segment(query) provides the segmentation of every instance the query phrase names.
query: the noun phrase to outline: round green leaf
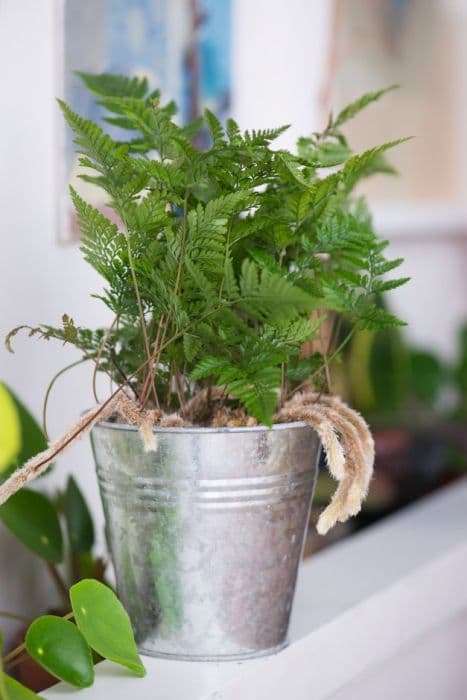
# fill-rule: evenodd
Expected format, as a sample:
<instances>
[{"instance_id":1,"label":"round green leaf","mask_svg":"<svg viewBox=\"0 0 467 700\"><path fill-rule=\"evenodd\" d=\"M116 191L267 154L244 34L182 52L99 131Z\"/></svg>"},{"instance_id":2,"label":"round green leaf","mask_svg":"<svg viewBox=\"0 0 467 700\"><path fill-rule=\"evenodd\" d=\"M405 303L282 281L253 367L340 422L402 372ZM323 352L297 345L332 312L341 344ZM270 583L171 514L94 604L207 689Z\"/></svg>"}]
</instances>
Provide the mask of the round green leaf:
<instances>
[{"instance_id":1,"label":"round green leaf","mask_svg":"<svg viewBox=\"0 0 467 700\"><path fill-rule=\"evenodd\" d=\"M27 489L22 489L15 494L5 503L0 508L0 519L19 540L41 558L54 563L60 563L63 558L63 545L61 529L57 513L52 503L43 494Z\"/></svg>"},{"instance_id":2,"label":"round green leaf","mask_svg":"<svg viewBox=\"0 0 467 700\"><path fill-rule=\"evenodd\" d=\"M88 552L92 549L94 542L94 530L92 518L83 496L75 480L70 476L68 480L64 501L64 509L67 525L71 550L74 552L83 554Z\"/></svg>"},{"instance_id":3,"label":"round green leaf","mask_svg":"<svg viewBox=\"0 0 467 700\"><path fill-rule=\"evenodd\" d=\"M5 700L32 700L37 699L43 697L38 695L20 683L15 679L11 677L4 673L4 680L6 691Z\"/></svg>"},{"instance_id":4,"label":"round green leaf","mask_svg":"<svg viewBox=\"0 0 467 700\"><path fill-rule=\"evenodd\" d=\"M105 585L93 579L85 579L70 587L70 598L75 619L78 626L90 646L102 656L131 670L138 676L145 676L145 669L139 657L128 615L113 591Z\"/></svg>"},{"instance_id":5,"label":"round green leaf","mask_svg":"<svg viewBox=\"0 0 467 700\"><path fill-rule=\"evenodd\" d=\"M90 648L80 631L73 623L60 617L49 615L38 618L31 624L27 632L25 642L26 648L31 657L50 673L59 679L81 688L91 686L94 680L94 669Z\"/></svg>"}]
</instances>

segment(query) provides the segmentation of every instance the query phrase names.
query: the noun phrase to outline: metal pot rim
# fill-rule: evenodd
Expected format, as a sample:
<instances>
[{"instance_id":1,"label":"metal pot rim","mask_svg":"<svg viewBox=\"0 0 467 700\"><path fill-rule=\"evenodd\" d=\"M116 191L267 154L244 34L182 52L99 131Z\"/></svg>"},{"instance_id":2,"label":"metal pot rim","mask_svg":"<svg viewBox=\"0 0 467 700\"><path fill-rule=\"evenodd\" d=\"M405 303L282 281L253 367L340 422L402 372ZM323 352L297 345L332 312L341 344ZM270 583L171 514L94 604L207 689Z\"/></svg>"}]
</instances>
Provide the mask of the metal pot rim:
<instances>
[{"instance_id":1,"label":"metal pot rim","mask_svg":"<svg viewBox=\"0 0 467 700\"><path fill-rule=\"evenodd\" d=\"M261 424L256 426L220 427L206 427L198 426L176 427L154 427L153 432L157 434L163 433L182 434L196 434L221 433L264 432L291 429L296 429L310 426L304 421L297 421L295 422L277 423L269 427ZM107 421L100 421L93 426L93 430L100 428L138 432L138 427L124 423L115 423Z\"/></svg>"}]
</instances>

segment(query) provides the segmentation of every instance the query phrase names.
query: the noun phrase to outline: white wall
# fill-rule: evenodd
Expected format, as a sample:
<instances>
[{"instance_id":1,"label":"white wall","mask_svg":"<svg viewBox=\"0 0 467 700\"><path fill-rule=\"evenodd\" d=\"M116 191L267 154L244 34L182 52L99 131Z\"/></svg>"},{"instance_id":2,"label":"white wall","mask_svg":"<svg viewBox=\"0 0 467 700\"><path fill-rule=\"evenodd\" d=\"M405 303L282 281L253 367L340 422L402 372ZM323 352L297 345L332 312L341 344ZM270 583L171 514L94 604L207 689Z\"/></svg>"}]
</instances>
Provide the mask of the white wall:
<instances>
[{"instance_id":1,"label":"white wall","mask_svg":"<svg viewBox=\"0 0 467 700\"><path fill-rule=\"evenodd\" d=\"M323 117L319 105L319 95L322 85L322 76L328 60L327 48L333 3L325 0L233 0L234 16L233 70L234 74L233 99L233 115L242 127L259 129L290 124L290 128L277 143L284 147L293 148L297 137L311 132L321 126Z\"/></svg>"}]
</instances>

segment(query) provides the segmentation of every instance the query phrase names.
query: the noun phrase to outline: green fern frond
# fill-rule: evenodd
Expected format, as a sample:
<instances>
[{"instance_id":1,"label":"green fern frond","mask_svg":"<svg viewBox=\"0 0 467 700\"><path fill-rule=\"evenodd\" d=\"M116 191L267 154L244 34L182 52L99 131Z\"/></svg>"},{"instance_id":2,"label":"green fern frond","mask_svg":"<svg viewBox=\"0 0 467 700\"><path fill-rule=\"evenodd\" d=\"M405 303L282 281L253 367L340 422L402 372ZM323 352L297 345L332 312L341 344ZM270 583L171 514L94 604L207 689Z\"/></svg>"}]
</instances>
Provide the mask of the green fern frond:
<instances>
[{"instance_id":1,"label":"green fern frond","mask_svg":"<svg viewBox=\"0 0 467 700\"><path fill-rule=\"evenodd\" d=\"M79 74L86 87L98 96L105 122L124 130L121 142L112 139L100 126L82 118L61 101L62 110L74 133L84 180L103 189L121 227L71 190L81 231L83 256L105 279L108 287L98 296L119 319L100 349L100 367L120 382L124 373L138 396L149 381L147 370L137 370L146 361L146 335L150 348L160 346L156 365L152 370L160 407L169 413L180 408L180 398L173 393L174 378L181 379L186 401L201 388L215 384L226 388L229 403L240 404L261 422L269 425L281 392L289 393L308 377L321 379L324 359L317 352L310 358L301 358L302 344L316 337L318 326L326 316L343 316L350 328L380 328L398 321L380 308L379 295L404 284L407 278L390 279L390 272L401 263L385 258L385 243L378 237L364 204L350 195L357 182L375 172L394 172L383 155L400 140L354 155L339 128L387 91L371 92L342 110L322 133L299 138L297 154L270 146L288 127L241 133L236 121L228 119L225 126L208 110L203 118L181 128L174 120L175 103L162 104L158 90L150 91L147 80L106 74L96 75ZM68 316L60 328L42 327L31 332L73 343L88 355L96 352L103 333L77 327ZM212 143L201 152L191 141L207 125Z\"/></svg>"},{"instance_id":2,"label":"green fern frond","mask_svg":"<svg viewBox=\"0 0 467 700\"><path fill-rule=\"evenodd\" d=\"M211 136L214 148L218 148L226 145L224 130L222 125L218 118L208 109L205 109L204 114L205 119L208 127L209 132Z\"/></svg>"},{"instance_id":3,"label":"green fern frond","mask_svg":"<svg viewBox=\"0 0 467 700\"><path fill-rule=\"evenodd\" d=\"M119 75L105 73L99 74L94 74L78 71L76 73L81 79L88 90L101 97L122 97L140 99L144 98L147 94L149 88L147 78L130 77Z\"/></svg>"},{"instance_id":4,"label":"green fern frond","mask_svg":"<svg viewBox=\"0 0 467 700\"><path fill-rule=\"evenodd\" d=\"M354 156L347 160L341 172L342 178L348 190L352 189L359 180L372 174L378 171L378 165L380 156L388 150L412 139L412 136L391 141L370 149L360 154Z\"/></svg>"},{"instance_id":5,"label":"green fern frond","mask_svg":"<svg viewBox=\"0 0 467 700\"><path fill-rule=\"evenodd\" d=\"M81 249L85 258L107 281L112 282L116 276L124 277L128 274L127 262L126 243L123 235L115 224L110 221L99 211L84 201L74 189L70 187L71 196L77 213L78 223L82 236L82 242Z\"/></svg>"},{"instance_id":6,"label":"green fern frond","mask_svg":"<svg viewBox=\"0 0 467 700\"><path fill-rule=\"evenodd\" d=\"M366 93L343 109L339 113L336 118L332 120L332 128L336 129L340 127L345 123L352 119L365 108L372 103L379 100L383 96L389 92L399 88L401 86L394 84L377 91Z\"/></svg>"},{"instance_id":7,"label":"green fern frond","mask_svg":"<svg viewBox=\"0 0 467 700\"><path fill-rule=\"evenodd\" d=\"M282 276L263 268L260 273L253 260L245 259L242 265L240 280L241 296L239 300L239 306L247 312L251 317L261 321L282 320L294 319L299 314L309 312L318 305L316 300L300 288L295 286Z\"/></svg>"},{"instance_id":8,"label":"green fern frond","mask_svg":"<svg viewBox=\"0 0 467 700\"><path fill-rule=\"evenodd\" d=\"M267 146L290 128L290 125L284 125L276 128L269 129L246 131L244 133L244 141L247 146L251 148L252 147Z\"/></svg>"},{"instance_id":9,"label":"green fern frond","mask_svg":"<svg viewBox=\"0 0 467 700\"><path fill-rule=\"evenodd\" d=\"M112 168L118 168L128 151L128 146L125 144L119 144L111 139L99 126L90 120L86 120L74 112L65 102L58 100L60 106L69 125L75 134L75 143L77 147L77 151L87 158L87 167L91 167L107 176Z\"/></svg>"}]
</instances>

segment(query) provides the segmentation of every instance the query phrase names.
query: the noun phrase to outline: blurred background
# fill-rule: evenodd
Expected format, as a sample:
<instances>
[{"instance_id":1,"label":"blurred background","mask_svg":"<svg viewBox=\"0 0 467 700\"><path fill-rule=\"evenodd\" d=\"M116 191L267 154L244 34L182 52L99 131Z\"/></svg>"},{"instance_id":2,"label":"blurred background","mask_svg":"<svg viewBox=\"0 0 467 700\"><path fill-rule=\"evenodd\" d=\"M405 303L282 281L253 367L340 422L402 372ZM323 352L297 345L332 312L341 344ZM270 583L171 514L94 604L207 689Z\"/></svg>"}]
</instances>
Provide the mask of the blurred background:
<instances>
[{"instance_id":1,"label":"blurred background","mask_svg":"<svg viewBox=\"0 0 467 700\"><path fill-rule=\"evenodd\" d=\"M144 74L180 107L180 120L193 119L206 105L221 117L233 116L245 130L291 123L278 145L293 148L297 136L325 127L328 114L367 91L397 83L401 86L347 127L350 141L357 151L400 136L415 135L416 139L392 153L391 159L400 176L378 176L365 184L379 231L390 240L392 257L405 257L402 274L413 280L387 297L390 308L408 322L408 327L374 336L371 332L356 334L334 376L335 389L366 416L373 427L377 446L377 471L367 506L357 521L334 532L332 539L368 524L465 473L467 448L467 134L467 0L197 0L0 0L0 55L2 59L3 107L0 114L0 198L2 222L0 265L0 336L18 324L56 323L65 312L81 325L106 324L105 308L90 296L101 287L92 269L82 262L74 219L67 198L67 185L76 179L76 161L54 99L63 96L85 116L99 117L88 97L80 91L73 70ZM16 339L14 356L0 349L0 377L38 419L47 384L59 369L77 359L70 348L23 337ZM50 604L50 583L34 556L21 548L2 526L0 530L0 607L34 614L45 601ZM92 402L89 370L79 366L60 378L50 400L48 428L57 437ZM42 487L50 491L63 486L67 473L73 473L94 513L99 550L104 550L103 521L89 447L86 439L67 453ZM316 507L326 501L332 487L323 473L318 486ZM323 545L311 533L307 553Z\"/></svg>"}]
</instances>

